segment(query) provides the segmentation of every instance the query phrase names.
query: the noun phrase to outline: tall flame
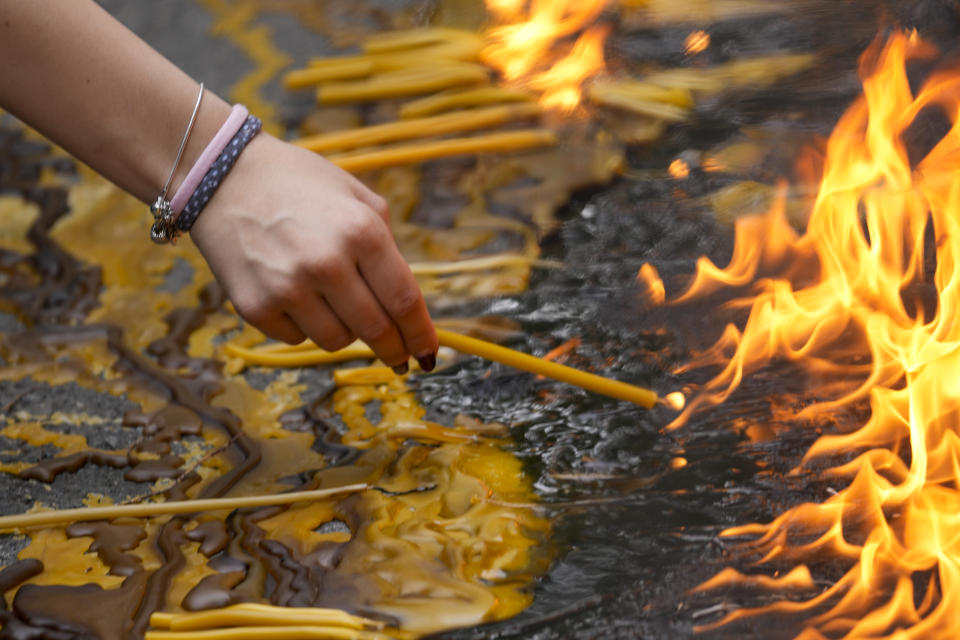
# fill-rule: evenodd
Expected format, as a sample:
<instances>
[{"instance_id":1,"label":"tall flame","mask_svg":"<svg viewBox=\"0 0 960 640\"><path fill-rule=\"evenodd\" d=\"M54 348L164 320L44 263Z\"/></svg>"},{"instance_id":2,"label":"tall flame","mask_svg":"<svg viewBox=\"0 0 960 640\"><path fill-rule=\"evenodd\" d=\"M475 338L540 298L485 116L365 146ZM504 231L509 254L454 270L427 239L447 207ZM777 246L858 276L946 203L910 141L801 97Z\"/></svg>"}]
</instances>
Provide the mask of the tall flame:
<instances>
[{"instance_id":1,"label":"tall flame","mask_svg":"<svg viewBox=\"0 0 960 640\"><path fill-rule=\"evenodd\" d=\"M542 94L541 102L548 108L556 108L566 112L573 111L581 101L581 86L585 80L604 71L605 65L603 48L608 29L601 26L591 26L601 14L606 0L506 0L486 0L488 10L499 24L488 31L489 44L484 51L484 60L500 71L508 83L532 88ZM577 34L577 40L563 52L565 41Z\"/></svg>"},{"instance_id":2,"label":"tall flame","mask_svg":"<svg viewBox=\"0 0 960 640\"><path fill-rule=\"evenodd\" d=\"M772 359L786 359L821 375L854 380L837 398L801 410L797 418L809 417L866 399L872 412L867 422L851 433L819 437L800 465L844 459L824 473L850 483L823 503L795 506L770 523L735 527L723 535L755 536L746 549L758 553L766 566L794 565L797 576L807 576L807 563L833 557L850 565L845 575L813 598L732 612L718 624L759 613L790 612L811 616L802 637L934 638L960 636L960 315L960 71L934 73L914 96L905 70L908 61L931 58L935 52L914 34L899 33L872 46L861 59L864 94L842 117L829 140L821 185L806 232L800 237L789 228L781 205L765 216L738 224L734 257L724 270L704 259L683 301L729 286L752 286L750 298L739 301L751 310L743 331L729 325L720 341L691 365L720 365L722 369L670 427L682 426L694 411L724 401L751 372ZM921 159L912 163L902 137L923 109L940 109L952 123L948 133ZM700 588L733 583L755 587L763 581L728 570ZM765 589L782 586L768 580ZM813 589L810 579L799 583Z\"/></svg>"}]
</instances>

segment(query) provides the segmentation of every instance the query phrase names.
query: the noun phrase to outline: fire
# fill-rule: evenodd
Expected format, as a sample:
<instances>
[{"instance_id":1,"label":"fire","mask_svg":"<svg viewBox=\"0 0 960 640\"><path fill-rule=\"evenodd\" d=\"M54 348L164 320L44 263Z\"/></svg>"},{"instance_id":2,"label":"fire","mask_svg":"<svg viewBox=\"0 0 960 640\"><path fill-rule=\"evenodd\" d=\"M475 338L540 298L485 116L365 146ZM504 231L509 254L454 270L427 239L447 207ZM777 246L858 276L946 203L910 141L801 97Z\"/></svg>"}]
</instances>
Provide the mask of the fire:
<instances>
[{"instance_id":1,"label":"fire","mask_svg":"<svg viewBox=\"0 0 960 640\"><path fill-rule=\"evenodd\" d=\"M729 325L720 340L691 366L720 366L722 371L695 396L670 428L682 426L693 412L724 401L752 371L773 359L791 361L824 379L850 381L835 397L799 411L797 418L808 418L854 402L869 402L870 418L853 432L819 437L797 471L832 462L825 474L846 486L823 502L799 505L769 523L730 528L724 535L754 536L745 548L770 568L795 567L780 581L727 570L700 588L737 584L742 588L799 589L803 593L762 608L735 610L717 624L762 613L786 612L808 616L803 638L841 637L954 638L960 633L960 425L960 141L960 71L934 72L914 95L906 75L907 62L933 60L936 52L913 34L898 34L872 46L861 59L864 95L843 115L829 141L820 188L805 234L797 235L786 221L782 204L763 217L745 220L737 226L735 255L723 270L702 259L692 285L680 300L706 295L728 286L749 287L750 296L735 303L751 309L743 330ZM951 130L922 158L909 158L904 134L924 109L939 109L951 120ZM844 575L813 597L809 565L831 558L849 567Z\"/></svg>"},{"instance_id":2,"label":"fire","mask_svg":"<svg viewBox=\"0 0 960 640\"><path fill-rule=\"evenodd\" d=\"M679 411L683 409L686 401L686 399L683 393L679 391L675 391L666 395L663 402L670 408L676 411Z\"/></svg>"},{"instance_id":3,"label":"fire","mask_svg":"<svg viewBox=\"0 0 960 640\"><path fill-rule=\"evenodd\" d=\"M684 43L685 53L688 55L693 55L704 52L709 47L711 40L709 33L701 30L697 30L690 33L685 39Z\"/></svg>"},{"instance_id":4,"label":"fire","mask_svg":"<svg viewBox=\"0 0 960 640\"><path fill-rule=\"evenodd\" d=\"M683 179L688 177L690 172L688 164L682 158L675 158L670 164L668 168L668 172L671 177L675 179Z\"/></svg>"},{"instance_id":5,"label":"fire","mask_svg":"<svg viewBox=\"0 0 960 640\"><path fill-rule=\"evenodd\" d=\"M489 44L483 52L484 61L500 71L505 81L514 85L530 87L541 94L541 101L545 107L572 113L581 102L581 87L586 80L605 71L604 43L608 30L605 26L592 24L599 18L606 0L486 0L487 8L499 24L488 31ZM578 34L571 46L566 42Z\"/></svg>"}]
</instances>

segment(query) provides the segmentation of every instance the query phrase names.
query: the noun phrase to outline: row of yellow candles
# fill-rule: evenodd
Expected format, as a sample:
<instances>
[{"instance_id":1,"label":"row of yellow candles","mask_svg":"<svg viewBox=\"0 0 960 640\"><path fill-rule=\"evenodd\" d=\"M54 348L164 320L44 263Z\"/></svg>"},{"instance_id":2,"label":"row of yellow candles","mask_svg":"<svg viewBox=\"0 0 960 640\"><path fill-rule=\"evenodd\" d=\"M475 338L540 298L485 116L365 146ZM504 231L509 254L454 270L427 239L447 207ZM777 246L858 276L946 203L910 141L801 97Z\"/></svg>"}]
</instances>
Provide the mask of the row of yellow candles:
<instances>
[{"instance_id":1,"label":"row of yellow candles","mask_svg":"<svg viewBox=\"0 0 960 640\"><path fill-rule=\"evenodd\" d=\"M284 78L285 86L294 89L317 86L317 99L320 104L345 104L437 93L401 106L401 121L313 137L298 142L319 152L420 137L432 137L495 126L512 119L537 115L531 105L512 111L491 112L480 109L460 110L434 122L424 117L448 109L493 104L531 100L535 97L526 92L489 85L492 70L481 62L485 41L480 34L448 28L424 28L373 35L362 44L364 55L312 60L307 68L288 72ZM665 122L675 122L687 118L694 103L693 92L709 93L744 84L764 85L810 65L811 56L787 54L739 61L705 69L674 69L656 73L641 80L604 78L592 83L586 94L592 102ZM362 171L400 164L410 164L453 155L519 150L555 145L557 139L547 130L534 130L430 142L331 158L347 171ZM402 121L422 117L421 121Z\"/></svg>"},{"instance_id":2,"label":"row of yellow candles","mask_svg":"<svg viewBox=\"0 0 960 640\"><path fill-rule=\"evenodd\" d=\"M285 87L296 89L317 85L317 99L322 104L344 104L436 93L401 108L401 121L312 136L294 142L304 147L319 152L341 151L418 138L434 138L450 134L495 127L510 121L536 117L541 110L525 92L489 86L491 69L476 62L484 45L483 36L456 29L430 28L375 35L363 43L364 55L313 60L307 68L290 71L284 78ZM424 140L409 144L348 154L331 155L328 159L347 171L359 172L459 155L525 150L553 146L558 142L555 132L547 129L527 129L460 138ZM455 112L431 117L435 113L448 109L495 104L488 109L462 109ZM435 92L464 87L468 89L451 95ZM504 102L528 102L513 105Z\"/></svg>"},{"instance_id":3,"label":"row of yellow candles","mask_svg":"<svg viewBox=\"0 0 960 640\"><path fill-rule=\"evenodd\" d=\"M497 126L513 120L537 117L541 112L541 107L536 103L521 103L510 105L499 105L480 109L462 110L434 116L403 120L395 122L316 135L295 140L294 143L310 150L322 153L377 145L422 137L427 131L432 137Z\"/></svg>"}]
</instances>

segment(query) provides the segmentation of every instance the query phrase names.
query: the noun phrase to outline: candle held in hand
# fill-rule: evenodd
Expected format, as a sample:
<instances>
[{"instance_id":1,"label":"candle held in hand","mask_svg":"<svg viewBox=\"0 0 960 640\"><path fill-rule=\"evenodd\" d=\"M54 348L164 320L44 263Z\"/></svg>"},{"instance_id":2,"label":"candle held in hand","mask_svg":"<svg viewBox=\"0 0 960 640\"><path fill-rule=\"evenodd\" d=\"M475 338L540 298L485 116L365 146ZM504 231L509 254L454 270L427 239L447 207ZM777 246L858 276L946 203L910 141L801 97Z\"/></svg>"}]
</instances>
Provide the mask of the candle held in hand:
<instances>
[{"instance_id":1,"label":"candle held in hand","mask_svg":"<svg viewBox=\"0 0 960 640\"><path fill-rule=\"evenodd\" d=\"M441 345L446 346L460 352L474 355L519 369L571 384L603 395L629 401L651 409L658 403L658 396L654 391L586 372L545 360L491 343L438 328L437 333Z\"/></svg>"}]
</instances>

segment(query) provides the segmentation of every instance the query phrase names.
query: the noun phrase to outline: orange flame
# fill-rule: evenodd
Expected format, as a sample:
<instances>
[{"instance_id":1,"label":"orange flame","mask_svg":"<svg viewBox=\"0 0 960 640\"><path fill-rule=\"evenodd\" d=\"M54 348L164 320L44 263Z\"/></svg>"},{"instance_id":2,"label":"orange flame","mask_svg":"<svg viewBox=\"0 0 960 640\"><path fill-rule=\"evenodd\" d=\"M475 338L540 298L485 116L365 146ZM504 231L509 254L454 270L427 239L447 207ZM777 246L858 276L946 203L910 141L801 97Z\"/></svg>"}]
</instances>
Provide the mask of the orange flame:
<instances>
[{"instance_id":1,"label":"orange flame","mask_svg":"<svg viewBox=\"0 0 960 640\"><path fill-rule=\"evenodd\" d=\"M487 9L501 24L490 29L487 34L490 43L483 52L484 61L500 71L508 83L529 87L541 93L543 106L571 113L581 102L581 87L584 81L603 72L605 65L603 48L608 29L601 26L592 26L604 8L605 0L530 0L529 7L527 0L487 0ZM580 32L579 36L565 54L557 51L564 40Z\"/></svg>"},{"instance_id":2,"label":"orange flame","mask_svg":"<svg viewBox=\"0 0 960 640\"><path fill-rule=\"evenodd\" d=\"M683 179L688 177L690 172L688 164L682 158L675 158L670 164L668 168L668 172L671 177L675 179Z\"/></svg>"},{"instance_id":3,"label":"orange flame","mask_svg":"<svg viewBox=\"0 0 960 640\"><path fill-rule=\"evenodd\" d=\"M685 39L684 43L685 53L688 55L693 55L704 52L709 47L711 40L709 33L701 30L697 30L690 33Z\"/></svg>"},{"instance_id":4,"label":"orange flame","mask_svg":"<svg viewBox=\"0 0 960 640\"><path fill-rule=\"evenodd\" d=\"M960 383L960 152L960 71L934 73L914 96L905 72L907 61L931 58L935 52L914 34L898 34L871 47L860 60L865 94L842 117L829 140L820 189L806 232L798 237L787 224L781 204L765 216L738 223L734 257L724 270L703 259L684 301L729 286L751 286L752 296L739 302L751 309L744 329L729 326L720 341L691 365L722 365L723 369L691 402L671 427L680 427L695 410L724 401L748 374L772 359L793 361L820 374L853 381L837 398L804 408L797 417L810 417L856 401L870 401L871 416L853 433L821 436L806 454L802 467L814 460L849 459L825 472L850 484L822 503L796 506L768 524L754 524L727 530L724 535L756 535L746 548L760 555L762 563L795 564L794 576L803 577L808 562L833 557L850 565L845 575L815 597L731 612L719 624L760 613L784 612L813 614L801 637L935 638L960 635ZM953 123L948 133L921 160L912 162L901 139L920 112L926 108L940 109ZM727 571L702 587L730 584L775 588L775 584ZM869 365L849 365L851 354L869 357Z\"/></svg>"}]
</instances>

